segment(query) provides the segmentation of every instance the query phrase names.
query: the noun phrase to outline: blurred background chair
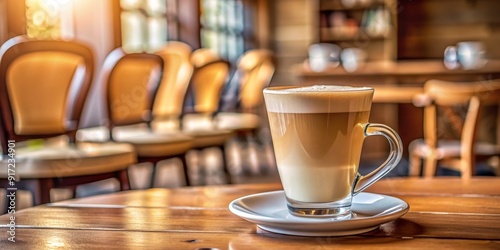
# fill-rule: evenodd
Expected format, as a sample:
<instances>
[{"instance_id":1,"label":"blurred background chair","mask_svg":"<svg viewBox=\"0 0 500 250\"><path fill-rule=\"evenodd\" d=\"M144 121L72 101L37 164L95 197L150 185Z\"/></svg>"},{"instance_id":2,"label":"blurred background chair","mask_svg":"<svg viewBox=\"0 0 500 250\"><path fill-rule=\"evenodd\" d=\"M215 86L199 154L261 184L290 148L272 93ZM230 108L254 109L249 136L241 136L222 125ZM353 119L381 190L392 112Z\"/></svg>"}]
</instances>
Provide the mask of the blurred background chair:
<instances>
[{"instance_id":1,"label":"blurred background chair","mask_svg":"<svg viewBox=\"0 0 500 250\"><path fill-rule=\"evenodd\" d=\"M272 145L266 129L260 130L266 128L267 120L262 121L262 117L266 118L266 111L262 109L263 99L263 89L268 86L274 74L276 66L273 52L265 49L254 49L246 52L238 61L237 67L227 87L221 100L220 109L215 118L215 122L218 128L231 130L235 131L236 135L235 139L230 142L228 147L230 159L229 162L233 173L243 173L246 175L253 173L258 174L269 170L269 165L266 147Z\"/></svg>"},{"instance_id":2,"label":"blurred background chair","mask_svg":"<svg viewBox=\"0 0 500 250\"><path fill-rule=\"evenodd\" d=\"M180 63L180 67L174 67L164 70L162 85L157 94L155 105L153 110L155 127L163 131L181 131L194 138L192 149L203 150L210 148L217 148L221 150L222 163L225 175L225 182L232 183L227 168L225 152L225 144L233 135L232 130L219 129L214 126L213 117L217 111L221 90L226 82L229 70L229 63L219 58L213 51L206 49L200 49L191 53L187 46L177 42L167 44L165 48L158 52L164 58L175 58L176 62ZM194 165L198 165L200 157L195 153ZM207 168L202 166L202 171Z\"/></svg>"},{"instance_id":3,"label":"blurred background chair","mask_svg":"<svg viewBox=\"0 0 500 250\"><path fill-rule=\"evenodd\" d=\"M233 130L217 128L214 119L219 108L219 102L221 98L221 93L228 79L230 68L230 63L222 59L210 49L203 48L193 51L191 58L191 62L194 68L193 72L186 95L184 106L185 110L182 119L182 128L197 139L195 145L199 150L216 147L220 149L223 169L228 184L232 183L231 175L227 161L226 150L226 144L234 135ZM206 165L203 170L207 169Z\"/></svg>"},{"instance_id":4,"label":"blurred background chair","mask_svg":"<svg viewBox=\"0 0 500 250\"><path fill-rule=\"evenodd\" d=\"M127 167L135 162L135 154L131 145L110 143L110 144L75 143L75 135L79 125L82 108L92 79L94 68L94 59L92 51L86 46L77 42L50 40L31 40L25 37L15 37L5 43L0 49L0 138L3 156L0 165L1 172L0 183L3 188L13 187L28 190L32 193L33 205L51 202L50 189L60 187L69 188L75 194L78 185L111 178L118 179L121 191L129 189ZM13 185L9 182L8 173L15 173L17 182ZM15 158L15 168L10 164Z\"/></svg>"},{"instance_id":5,"label":"blurred background chair","mask_svg":"<svg viewBox=\"0 0 500 250\"><path fill-rule=\"evenodd\" d=\"M153 113L153 126L160 130L168 130L179 131L181 128L180 119L183 113L183 108L185 96L193 73L193 66L191 63L191 57L192 49L188 44L177 41L169 41L163 48L156 52L164 61L164 65L161 83L158 89L152 111Z\"/></svg>"},{"instance_id":6,"label":"blurred background chair","mask_svg":"<svg viewBox=\"0 0 500 250\"><path fill-rule=\"evenodd\" d=\"M137 159L139 163L150 162L153 166L150 186L154 186L156 178L156 166L158 162L169 159L176 158L180 159L182 164L185 184L190 186L190 181L187 169L186 158L186 153L192 146L192 138L184 133L165 131L153 129L151 125L153 104L164 66L163 59L158 55L142 53L136 53L126 54L121 48L117 48L108 55L102 68L102 81L106 86L108 111L107 136L100 130L93 128L80 131L80 140L103 141L109 140L129 143L134 146L137 153Z\"/></svg>"},{"instance_id":7,"label":"blurred background chair","mask_svg":"<svg viewBox=\"0 0 500 250\"><path fill-rule=\"evenodd\" d=\"M420 175L422 159L424 160L423 170L425 176L435 176L437 166L449 168L459 172L463 179L476 174L476 164L479 159L500 155L499 138L500 127L498 106L500 102L500 81L456 82L451 82L431 80L424 85L424 94L416 96L414 103L418 107L424 107L424 138L413 141L409 144L410 164L409 175ZM494 140L486 142L476 140L480 118L485 116L479 112L486 109L495 118L488 121L494 125L489 131L486 127L484 136ZM444 117L451 117L453 126L458 127L459 139L441 139L440 135L442 131L439 120ZM462 121L451 112L452 107L462 107L466 118ZM488 106L497 106L493 110Z\"/></svg>"},{"instance_id":8,"label":"blurred background chair","mask_svg":"<svg viewBox=\"0 0 500 250\"><path fill-rule=\"evenodd\" d=\"M271 51L262 49L248 50L238 61L237 70L233 79L235 79L237 88L237 95L233 103L234 107L226 107L225 109L234 112L220 112L216 114L215 121L218 128L229 129L241 133L248 133L255 136L258 130L260 123L259 109L263 102L263 96L262 92L264 88L268 86L273 76L276 67L274 57Z\"/></svg>"}]
</instances>

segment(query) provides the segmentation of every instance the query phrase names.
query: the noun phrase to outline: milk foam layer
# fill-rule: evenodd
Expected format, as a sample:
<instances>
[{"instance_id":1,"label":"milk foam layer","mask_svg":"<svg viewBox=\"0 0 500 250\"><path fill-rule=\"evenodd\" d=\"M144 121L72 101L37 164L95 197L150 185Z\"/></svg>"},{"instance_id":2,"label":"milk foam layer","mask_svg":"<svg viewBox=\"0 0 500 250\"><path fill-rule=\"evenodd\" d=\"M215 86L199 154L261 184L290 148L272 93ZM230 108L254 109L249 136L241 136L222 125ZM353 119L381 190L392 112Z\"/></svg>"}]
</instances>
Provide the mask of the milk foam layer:
<instances>
[{"instance_id":1,"label":"milk foam layer","mask_svg":"<svg viewBox=\"0 0 500 250\"><path fill-rule=\"evenodd\" d=\"M371 107L371 103L374 91L372 88L364 87L338 86L334 85L317 85L305 87L273 87L264 89L264 95L267 111L271 112L288 113L321 113L344 112L350 112L369 111Z\"/></svg>"},{"instance_id":2,"label":"milk foam layer","mask_svg":"<svg viewBox=\"0 0 500 250\"><path fill-rule=\"evenodd\" d=\"M278 90L280 92L290 93L301 92L315 92L334 91L348 91L365 90L369 90L372 88L364 87L340 86L336 85L315 85L313 86L297 87ZM271 88L270 91L274 91Z\"/></svg>"}]
</instances>

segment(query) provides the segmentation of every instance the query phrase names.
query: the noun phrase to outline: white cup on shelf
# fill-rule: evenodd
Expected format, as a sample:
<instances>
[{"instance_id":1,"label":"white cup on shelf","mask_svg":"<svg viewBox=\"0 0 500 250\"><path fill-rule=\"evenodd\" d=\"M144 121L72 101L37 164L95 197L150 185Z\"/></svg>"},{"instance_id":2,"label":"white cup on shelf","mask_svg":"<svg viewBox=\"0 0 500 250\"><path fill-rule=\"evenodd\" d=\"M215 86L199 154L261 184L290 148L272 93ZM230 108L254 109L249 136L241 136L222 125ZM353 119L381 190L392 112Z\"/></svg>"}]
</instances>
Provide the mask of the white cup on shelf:
<instances>
[{"instance_id":1,"label":"white cup on shelf","mask_svg":"<svg viewBox=\"0 0 500 250\"><path fill-rule=\"evenodd\" d=\"M361 49L357 48L346 48L342 50L341 55L341 60L343 68L348 72L353 72L365 65L366 57L367 57L365 52Z\"/></svg>"},{"instance_id":2,"label":"white cup on shelf","mask_svg":"<svg viewBox=\"0 0 500 250\"><path fill-rule=\"evenodd\" d=\"M447 46L444 52L444 64L446 68L450 70L457 69L459 66L457 51L457 50L456 46Z\"/></svg>"},{"instance_id":3,"label":"white cup on shelf","mask_svg":"<svg viewBox=\"0 0 500 250\"><path fill-rule=\"evenodd\" d=\"M485 57L485 50L483 45L481 42L473 41L466 41L457 43L457 58L462 68L467 70L476 69L480 68L484 66L486 62Z\"/></svg>"},{"instance_id":4,"label":"white cup on shelf","mask_svg":"<svg viewBox=\"0 0 500 250\"><path fill-rule=\"evenodd\" d=\"M312 71L318 72L323 71L330 67L337 67L340 63L340 47L334 44L322 43L317 43L309 46L309 66Z\"/></svg>"}]
</instances>

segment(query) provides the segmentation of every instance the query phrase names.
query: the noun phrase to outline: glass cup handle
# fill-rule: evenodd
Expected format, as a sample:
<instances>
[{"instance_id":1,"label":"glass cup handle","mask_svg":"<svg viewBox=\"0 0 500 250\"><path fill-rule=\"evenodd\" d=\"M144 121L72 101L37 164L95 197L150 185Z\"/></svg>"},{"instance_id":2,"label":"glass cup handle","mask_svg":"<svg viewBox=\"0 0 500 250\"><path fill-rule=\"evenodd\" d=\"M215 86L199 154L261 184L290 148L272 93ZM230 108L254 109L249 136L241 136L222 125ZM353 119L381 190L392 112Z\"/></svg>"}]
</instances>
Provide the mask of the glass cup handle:
<instances>
[{"instance_id":1,"label":"glass cup handle","mask_svg":"<svg viewBox=\"0 0 500 250\"><path fill-rule=\"evenodd\" d=\"M384 176L389 172L398 164L402 157L402 142L398 134L391 128L386 125L382 124L371 123L363 124L363 131L365 137L376 135L380 135L385 137L388 141L390 146L390 152L388 157L386 161L380 166L376 169L370 173L363 176L358 173L357 180L354 187L353 195L356 195L380 179Z\"/></svg>"}]
</instances>

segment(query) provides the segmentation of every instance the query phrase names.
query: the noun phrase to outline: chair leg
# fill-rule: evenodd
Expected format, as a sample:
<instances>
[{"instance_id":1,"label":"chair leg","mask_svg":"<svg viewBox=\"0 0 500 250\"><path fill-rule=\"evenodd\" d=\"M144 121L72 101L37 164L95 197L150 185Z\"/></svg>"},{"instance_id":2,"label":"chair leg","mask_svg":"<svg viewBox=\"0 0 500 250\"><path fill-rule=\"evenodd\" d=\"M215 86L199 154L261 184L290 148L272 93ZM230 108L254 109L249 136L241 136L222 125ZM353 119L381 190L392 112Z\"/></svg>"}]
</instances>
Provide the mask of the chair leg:
<instances>
[{"instance_id":1,"label":"chair leg","mask_svg":"<svg viewBox=\"0 0 500 250\"><path fill-rule=\"evenodd\" d=\"M72 196L70 197L75 198L76 196L76 194L77 186L69 186L71 187L66 187L68 190L69 188L72 194Z\"/></svg>"},{"instance_id":2,"label":"chair leg","mask_svg":"<svg viewBox=\"0 0 500 250\"><path fill-rule=\"evenodd\" d=\"M156 176L157 167L157 163L152 163L152 170L150 179L150 183L149 187L152 188L154 187Z\"/></svg>"},{"instance_id":3,"label":"chair leg","mask_svg":"<svg viewBox=\"0 0 500 250\"><path fill-rule=\"evenodd\" d=\"M32 195L33 200L32 198L33 206L34 206L47 203L50 203L50 192L53 187L54 189L54 183L53 179L49 178L45 178L43 179L39 179L21 180L18 184L21 188L30 191Z\"/></svg>"},{"instance_id":4,"label":"chair leg","mask_svg":"<svg viewBox=\"0 0 500 250\"><path fill-rule=\"evenodd\" d=\"M425 158L424 176L429 177L435 176L436 172L437 160L434 156L429 156Z\"/></svg>"},{"instance_id":5,"label":"chair leg","mask_svg":"<svg viewBox=\"0 0 500 250\"><path fill-rule=\"evenodd\" d=\"M0 179L0 187L5 189L6 193L4 197L4 207L0 209L0 214L8 213L11 209L17 210L16 205L19 203L16 201L17 195L17 190L22 188L19 185L19 181L16 185L17 189L13 190L9 190L10 186L11 187L10 183L11 182L6 179Z\"/></svg>"},{"instance_id":6,"label":"chair leg","mask_svg":"<svg viewBox=\"0 0 500 250\"><path fill-rule=\"evenodd\" d=\"M182 154L184 155L179 156L183 169L184 175L186 186L190 186L191 185L190 181L189 176L188 166L186 158L186 154Z\"/></svg>"},{"instance_id":7,"label":"chair leg","mask_svg":"<svg viewBox=\"0 0 500 250\"><path fill-rule=\"evenodd\" d=\"M225 149L225 145L222 145L218 147L221 151L222 155L222 159L223 169L227 179L227 184L232 184L231 175L229 169L229 165L227 159L226 151Z\"/></svg>"},{"instance_id":8,"label":"chair leg","mask_svg":"<svg viewBox=\"0 0 500 250\"><path fill-rule=\"evenodd\" d=\"M421 168L423 167L421 166L422 162L421 158L419 155L412 153L410 153L409 160L409 176L420 176L422 173Z\"/></svg>"},{"instance_id":9,"label":"chair leg","mask_svg":"<svg viewBox=\"0 0 500 250\"><path fill-rule=\"evenodd\" d=\"M128 175L128 171L125 169L126 170L122 170L115 172L116 177L118 180L120 184L120 190L123 191L130 190L130 183Z\"/></svg>"}]
</instances>

